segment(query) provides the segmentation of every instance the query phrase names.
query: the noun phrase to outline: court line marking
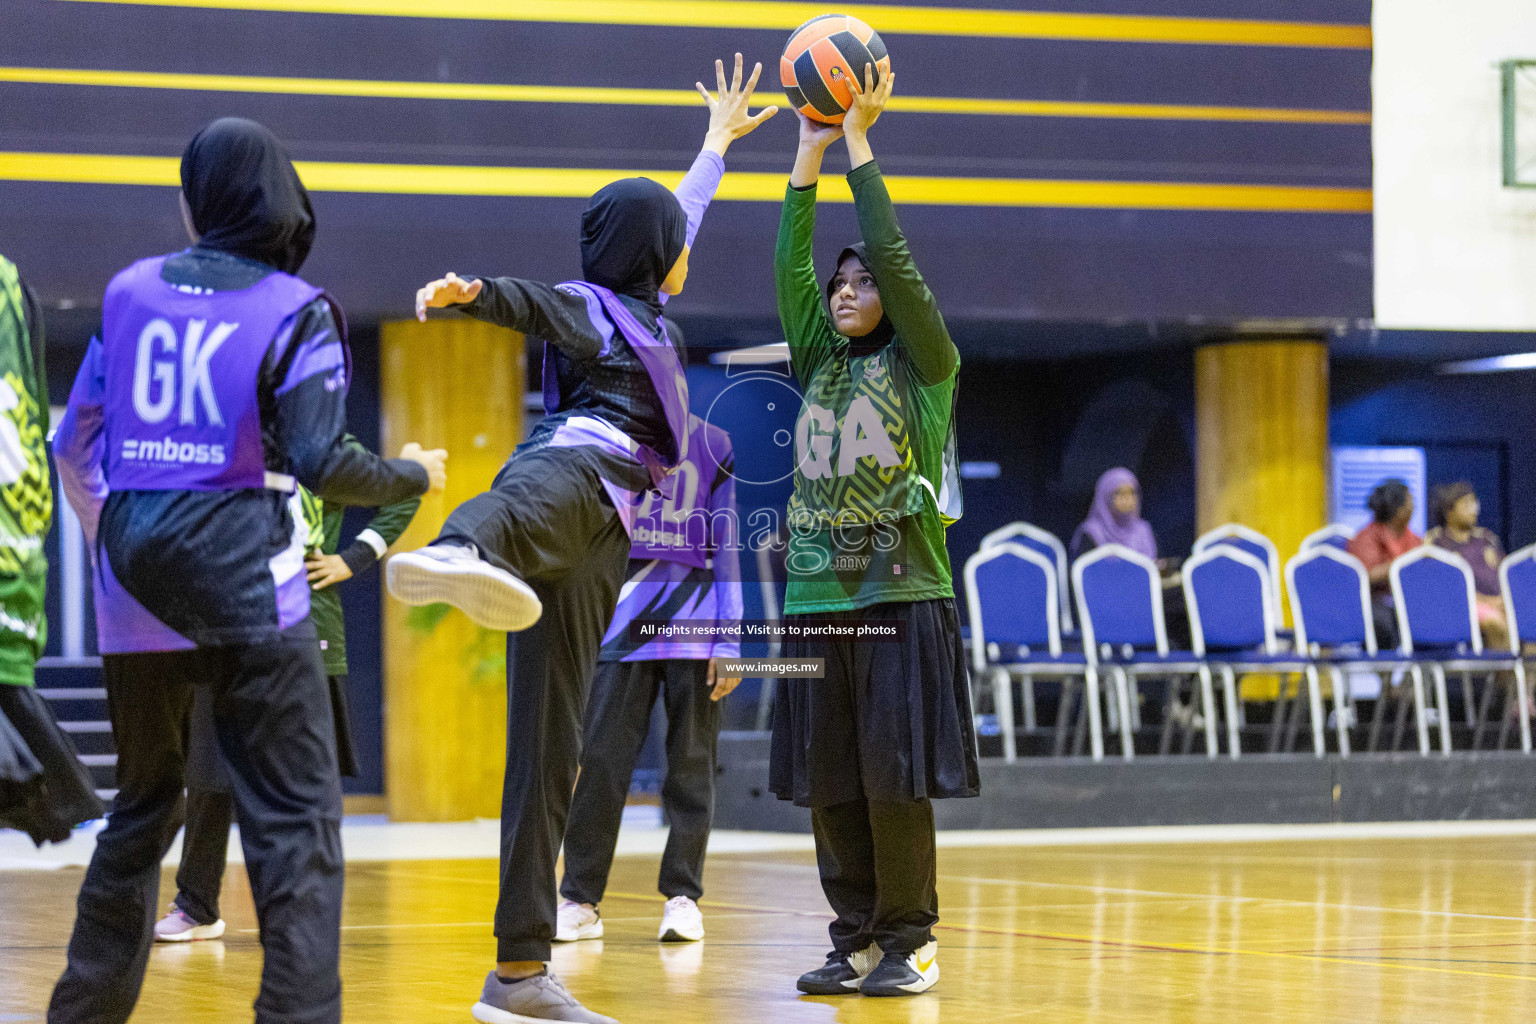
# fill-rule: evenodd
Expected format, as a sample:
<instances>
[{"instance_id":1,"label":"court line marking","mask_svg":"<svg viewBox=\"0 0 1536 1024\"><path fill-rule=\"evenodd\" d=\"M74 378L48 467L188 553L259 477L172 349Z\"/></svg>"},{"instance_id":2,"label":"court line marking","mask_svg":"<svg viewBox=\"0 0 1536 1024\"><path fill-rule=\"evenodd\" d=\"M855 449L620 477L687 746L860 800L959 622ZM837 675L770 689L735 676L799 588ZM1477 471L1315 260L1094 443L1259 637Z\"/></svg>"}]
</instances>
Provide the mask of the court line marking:
<instances>
[{"instance_id":1,"label":"court line marking","mask_svg":"<svg viewBox=\"0 0 1536 1024\"><path fill-rule=\"evenodd\" d=\"M856 13L884 34L1251 46L1368 50L1373 46L1370 25L1279 21L878 4L860 4ZM457 0L449 5L437 0L66 0L144 6L468 20L655 26L694 29L759 29L787 31L825 12L825 4L768 0L566 0Z\"/></svg>"},{"instance_id":2,"label":"court line marking","mask_svg":"<svg viewBox=\"0 0 1536 1024\"><path fill-rule=\"evenodd\" d=\"M886 175L884 182L897 203L952 206L1191 210L1236 212L1369 213L1372 208L1372 190L1335 187L1159 182L1022 179ZM509 197L584 198L620 178L646 175L673 189L682 181L682 171L588 169L583 168L294 161L306 188L321 192ZM180 157L74 153L0 152L0 180L84 184L180 186ZM781 203L788 179L781 173L734 172L724 177L715 199ZM823 177L818 198L829 202L852 203L852 191L843 177Z\"/></svg>"},{"instance_id":3,"label":"court line marking","mask_svg":"<svg viewBox=\"0 0 1536 1024\"><path fill-rule=\"evenodd\" d=\"M1002 935L1156 952L1195 953L1209 955L1225 955L1335 963L1353 967L1376 966L1402 970L1536 982L1536 975L1523 975L1434 967L1419 963L1404 963L1387 960L1335 957L1324 954L1297 953L1174 942L1140 942L1069 933L1045 932L945 922L941 920L933 929L955 931L973 934ZM763 913L826 917L832 915L762 907L746 904L724 904L738 910L755 910ZM611 897L652 900L648 895L608 893Z\"/></svg>"},{"instance_id":4,"label":"court line marking","mask_svg":"<svg viewBox=\"0 0 1536 1024\"><path fill-rule=\"evenodd\" d=\"M0 83L345 97L522 103L700 107L697 91L680 89L562 86L491 83L373 80L32 67L0 67ZM893 96L888 109L897 112L1072 118L1281 123L1336 125L1370 125L1370 111L1088 101L1061 101L990 98ZM763 91L755 95L752 107L789 106L785 95Z\"/></svg>"}]
</instances>

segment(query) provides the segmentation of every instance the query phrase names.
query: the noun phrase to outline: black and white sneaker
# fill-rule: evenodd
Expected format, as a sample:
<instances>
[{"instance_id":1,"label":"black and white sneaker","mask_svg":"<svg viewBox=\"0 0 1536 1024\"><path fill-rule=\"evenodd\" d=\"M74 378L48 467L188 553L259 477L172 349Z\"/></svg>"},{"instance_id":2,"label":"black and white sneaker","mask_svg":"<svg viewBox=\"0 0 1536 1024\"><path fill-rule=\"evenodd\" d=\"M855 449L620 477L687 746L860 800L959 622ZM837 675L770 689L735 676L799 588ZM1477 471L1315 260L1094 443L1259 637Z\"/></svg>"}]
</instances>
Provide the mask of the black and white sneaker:
<instances>
[{"instance_id":1,"label":"black and white sneaker","mask_svg":"<svg viewBox=\"0 0 1536 1024\"><path fill-rule=\"evenodd\" d=\"M859 991L861 981L880 963L881 953L877 945L873 944L863 950L851 954L837 951L828 954L826 963L823 967L802 975L797 982L798 991L811 995L839 995L852 994Z\"/></svg>"},{"instance_id":2,"label":"black and white sneaker","mask_svg":"<svg viewBox=\"0 0 1536 1024\"><path fill-rule=\"evenodd\" d=\"M936 984L940 975L937 959L937 941L931 941L917 951L909 954L887 953L878 965L863 980L858 989L865 996L894 996L915 995L926 991Z\"/></svg>"},{"instance_id":3,"label":"black and white sneaker","mask_svg":"<svg viewBox=\"0 0 1536 1024\"><path fill-rule=\"evenodd\" d=\"M413 606L444 603L457 607L478 625L491 630L514 632L529 628L539 620L543 610L540 600L529 585L511 574L479 558L473 548L454 544L439 544L393 556L385 566L388 590L396 599Z\"/></svg>"}]
</instances>

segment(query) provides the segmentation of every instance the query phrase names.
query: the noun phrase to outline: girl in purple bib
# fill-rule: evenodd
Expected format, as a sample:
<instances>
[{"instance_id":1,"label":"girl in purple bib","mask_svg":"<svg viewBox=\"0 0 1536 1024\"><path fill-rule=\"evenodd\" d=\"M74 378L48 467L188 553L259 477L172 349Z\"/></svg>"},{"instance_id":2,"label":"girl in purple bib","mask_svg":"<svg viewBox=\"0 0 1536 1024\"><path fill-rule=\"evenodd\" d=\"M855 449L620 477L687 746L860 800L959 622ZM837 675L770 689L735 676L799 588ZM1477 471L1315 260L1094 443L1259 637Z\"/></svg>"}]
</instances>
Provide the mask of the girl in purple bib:
<instances>
[{"instance_id":1,"label":"girl in purple bib","mask_svg":"<svg viewBox=\"0 0 1536 1024\"><path fill-rule=\"evenodd\" d=\"M553 285L518 279L448 275L419 290L416 313L443 306L545 340L544 393L546 416L502 468L490 490L454 510L433 545L391 559L386 576L391 595L408 604L448 603L482 626L508 632L508 751L502 813L501 886L495 917L498 968L488 974L476 1016L600 1023L610 1019L584 1010L545 969L556 928L556 857L578 769L584 703L600 647L626 573L638 503L686 455L688 400L682 365L660 318L664 301L684 287L690 244L724 171L723 157L731 143L777 112L775 107L750 116L748 106L761 66L744 83L739 53L732 82L717 61L718 98L698 86L711 112L703 149L675 194L645 177L617 181L594 194L581 220L583 280Z\"/></svg>"}]
</instances>

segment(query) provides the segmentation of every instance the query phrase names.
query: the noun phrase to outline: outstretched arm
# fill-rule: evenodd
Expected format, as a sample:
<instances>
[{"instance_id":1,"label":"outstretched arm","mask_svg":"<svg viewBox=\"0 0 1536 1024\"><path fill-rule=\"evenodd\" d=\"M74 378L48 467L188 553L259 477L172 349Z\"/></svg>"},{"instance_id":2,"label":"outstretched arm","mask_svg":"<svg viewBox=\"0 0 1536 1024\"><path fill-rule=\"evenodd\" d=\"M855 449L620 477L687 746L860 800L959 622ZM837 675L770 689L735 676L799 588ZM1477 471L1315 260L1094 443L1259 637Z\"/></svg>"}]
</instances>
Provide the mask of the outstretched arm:
<instances>
[{"instance_id":1,"label":"outstretched arm","mask_svg":"<svg viewBox=\"0 0 1536 1024\"><path fill-rule=\"evenodd\" d=\"M843 123L852 167L847 179L853 192L859 224L883 306L924 384L935 384L948 379L960 360L936 301L919 272L897 219L895 210L866 135L883 111L893 88L895 74L886 70L877 86L873 81L872 69L866 65L863 88L852 82L854 100Z\"/></svg>"},{"instance_id":2,"label":"outstretched arm","mask_svg":"<svg viewBox=\"0 0 1536 1024\"><path fill-rule=\"evenodd\" d=\"M775 279L780 320L790 351L792 368L802 384L808 382L834 342L837 334L826 314L814 266L813 249L816 214L817 185L824 149L842 135L839 127L813 122L797 111L800 124L797 154L784 202L775 253Z\"/></svg>"}]
</instances>

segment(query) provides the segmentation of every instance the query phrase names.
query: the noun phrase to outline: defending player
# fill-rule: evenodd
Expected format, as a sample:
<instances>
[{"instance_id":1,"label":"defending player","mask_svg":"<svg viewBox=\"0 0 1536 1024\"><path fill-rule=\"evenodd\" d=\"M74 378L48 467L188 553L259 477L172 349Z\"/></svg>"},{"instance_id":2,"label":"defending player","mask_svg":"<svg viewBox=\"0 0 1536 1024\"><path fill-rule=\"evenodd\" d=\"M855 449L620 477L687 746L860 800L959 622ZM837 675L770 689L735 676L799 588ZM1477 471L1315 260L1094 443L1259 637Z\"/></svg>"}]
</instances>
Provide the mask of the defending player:
<instances>
[{"instance_id":1,"label":"defending player","mask_svg":"<svg viewBox=\"0 0 1536 1024\"><path fill-rule=\"evenodd\" d=\"M316 626L331 698L340 775L353 779L359 774L350 723L345 626L341 597L335 585L367 571L408 527L421 503L417 496L381 509L344 552L337 553L346 505L324 501L302 487L300 491L306 530L306 567L311 590L311 616ZM155 926L156 942L184 942L219 938L225 931L218 901L226 865L229 832L233 819L233 803L226 772L218 758L207 691L200 691L194 703L184 835L175 898L166 915ZM350 433L343 438L345 445L367 451Z\"/></svg>"},{"instance_id":2,"label":"defending player","mask_svg":"<svg viewBox=\"0 0 1536 1024\"><path fill-rule=\"evenodd\" d=\"M641 507L634 528L628 575L601 650L586 713L581 767L567 825L556 941L600 938L604 930L597 906L604 895L633 770L649 729L652 708L660 696L666 716L666 768L661 801L670 827L657 886L667 901L658 935L660 941L697 941L705 935L700 908L703 865L712 820L721 701L741 680L719 675L717 658L739 658L742 603L739 557L740 539L730 438L726 432L691 415L688 455L670 480L671 494L663 501L654 492ZM630 627L671 623L710 635L642 640Z\"/></svg>"},{"instance_id":3,"label":"defending player","mask_svg":"<svg viewBox=\"0 0 1536 1024\"><path fill-rule=\"evenodd\" d=\"M659 322L664 296L680 293L686 279L690 244L724 170L723 156L730 144L777 111L747 112L760 65L743 87L740 54L730 84L717 61L718 100L699 85L711 113L703 148L675 195L648 178L624 179L595 193L582 218L583 281L554 286L526 280L447 277L420 289L417 311L457 305L469 315L546 340L543 376L546 416L502 468L490 490L453 511L433 546L391 558L386 575L391 594L408 604L449 603L486 628L525 632L509 640L508 751L502 810L501 883L495 921L499 955L473 1011L479 1020L500 1024L520 1018L582 1022L608 1021L584 1009L545 968L556 926L556 860L578 768L583 708L597 653L625 576L638 500L687 455L687 387L679 357Z\"/></svg>"},{"instance_id":4,"label":"defending player","mask_svg":"<svg viewBox=\"0 0 1536 1024\"><path fill-rule=\"evenodd\" d=\"M841 129L801 120L800 143L783 210L775 261L780 315L805 400L797 427L797 464L788 520L791 532L785 613L799 624L889 622L901 629L900 643L787 638L785 657L827 659L824 680L786 680L775 707L770 775L774 794L811 808L822 886L837 917L829 930L834 948L823 967L799 978L799 990L814 994L905 995L924 991L937 981L934 798L973 796L980 790L976 745L944 530L959 515L953 409L959 358L932 295L916 268L866 137L890 97L894 76L887 72L876 87L868 71ZM825 147L845 134L862 244L844 248L825 293L831 316L823 308L812 257L817 180Z\"/></svg>"},{"instance_id":5,"label":"defending player","mask_svg":"<svg viewBox=\"0 0 1536 1024\"><path fill-rule=\"evenodd\" d=\"M139 261L115 277L105 293L101 331L89 347L54 442L61 480L93 550L98 636L116 746L118 795L83 882L65 970L47 1012L51 1024L124 1022L134 1010L150 949L161 862L179 825L185 776L187 723L194 687L209 686L219 754L228 769L265 952L257 1024L340 1021L339 930L342 897L341 796L330 702L303 569L304 535L296 484L343 504L388 505L444 486L444 454L408 445L398 460L385 460L342 443L351 357L329 298L296 276L313 242L315 223L307 195L282 145L260 124L230 117L209 124L189 143L181 163L183 210L195 244L184 252Z\"/></svg>"}]
</instances>

